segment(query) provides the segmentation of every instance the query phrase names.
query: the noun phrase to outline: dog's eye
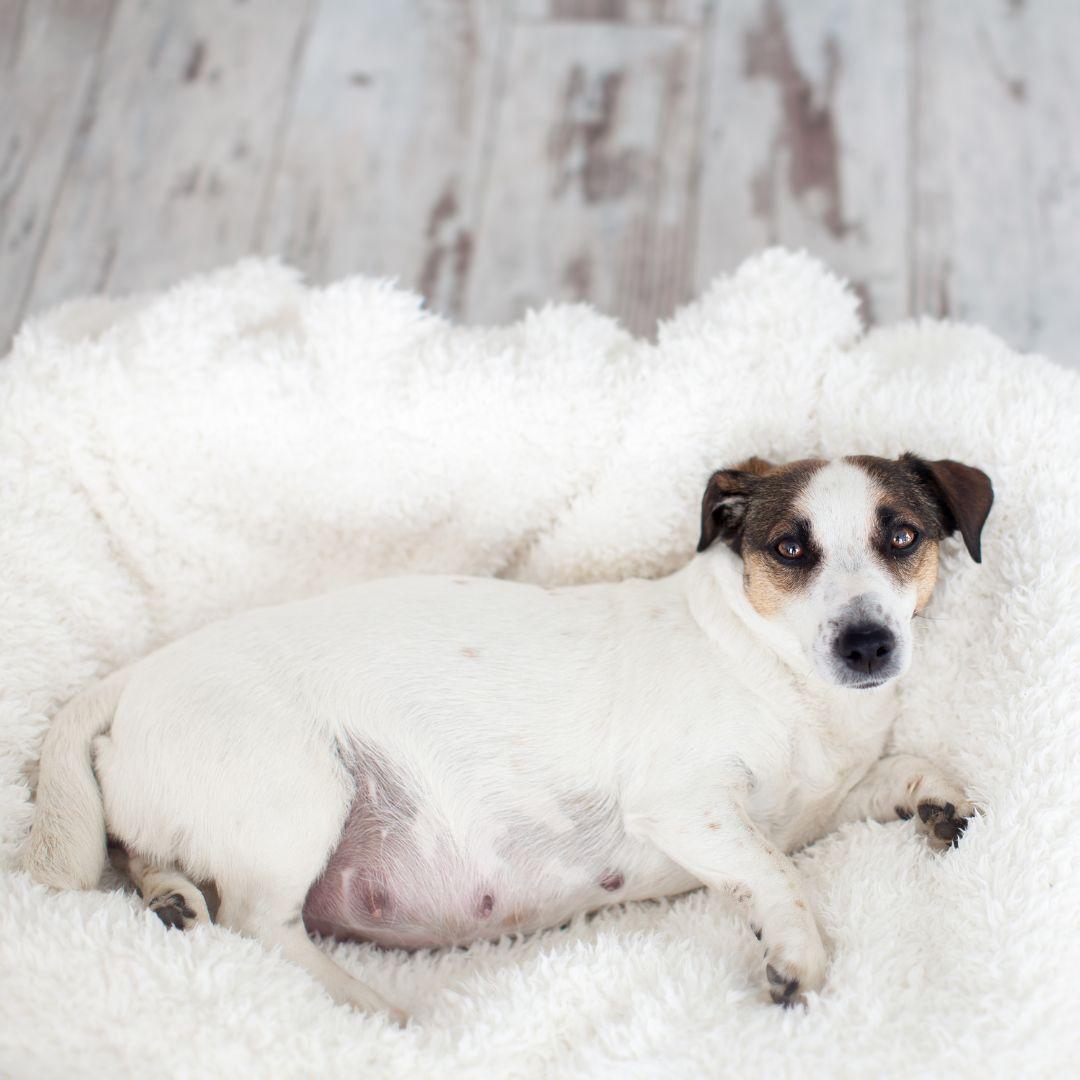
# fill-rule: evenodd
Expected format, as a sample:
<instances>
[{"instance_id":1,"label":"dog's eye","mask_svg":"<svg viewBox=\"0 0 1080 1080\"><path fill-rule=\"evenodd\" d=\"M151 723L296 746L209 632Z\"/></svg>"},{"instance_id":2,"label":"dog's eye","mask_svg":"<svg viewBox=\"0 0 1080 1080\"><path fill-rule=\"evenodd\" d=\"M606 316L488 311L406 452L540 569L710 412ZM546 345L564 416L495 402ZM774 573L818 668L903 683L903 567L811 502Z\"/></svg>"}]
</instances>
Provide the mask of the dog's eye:
<instances>
[{"instance_id":1,"label":"dog's eye","mask_svg":"<svg viewBox=\"0 0 1080 1080\"><path fill-rule=\"evenodd\" d=\"M914 546L918 538L918 534L913 527L906 525L902 525L893 529L890 539L890 546L893 551L902 551L910 549Z\"/></svg>"},{"instance_id":2,"label":"dog's eye","mask_svg":"<svg viewBox=\"0 0 1080 1080\"><path fill-rule=\"evenodd\" d=\"M801 544L797 541L791 538L785 538L777 543L776 548L777 553L785 560L793 561L802 558L804 554L804 550Z\"/></svg>"}]
</instances>

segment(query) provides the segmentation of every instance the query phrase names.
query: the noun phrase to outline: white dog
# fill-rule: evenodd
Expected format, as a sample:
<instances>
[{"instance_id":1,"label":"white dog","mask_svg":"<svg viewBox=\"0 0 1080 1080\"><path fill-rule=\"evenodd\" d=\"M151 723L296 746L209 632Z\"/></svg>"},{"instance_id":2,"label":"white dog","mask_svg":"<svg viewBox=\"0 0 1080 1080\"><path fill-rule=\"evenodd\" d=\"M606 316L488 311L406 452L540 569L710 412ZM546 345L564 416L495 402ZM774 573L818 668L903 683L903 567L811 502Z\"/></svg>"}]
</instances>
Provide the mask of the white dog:
<instances>
[{"instance_id":1,"label":"white dog","mask_svg":"<svg viewBox=\"0 0 1080 1080\"><path fill-rule=\"evenodd\" d=\"M957 782L925 759L881 756L895 712L890 684L911 662L911 619L928 601L936 578L939 540L958 528L975 561L993 493L987 475L966 465L905 455L902 459L852 458L774 466L758 459L712 475L704 497L699 555L669 578L560 588L462 577L413 576L372 582L307 601L249 612L207 627L114 674L63 708L46 737L27 863L36 880L61 888L93 888L104 867L107 834L121 846L140 894L167 923L185 928L211 918L198 882L216 885L219 923L275 947L320 979L335 999L365 1009L394 1009L337 965L307 937L309 930L406 947L440 946L549 927L606 904L677 894L704 884L733 894L764 945L764 980L773 999L786 1005L822 985L827 955L798 875L786 855L850 820L908 818L939 848L955 842L974 809Z\"/></svg>"}]
</instances>

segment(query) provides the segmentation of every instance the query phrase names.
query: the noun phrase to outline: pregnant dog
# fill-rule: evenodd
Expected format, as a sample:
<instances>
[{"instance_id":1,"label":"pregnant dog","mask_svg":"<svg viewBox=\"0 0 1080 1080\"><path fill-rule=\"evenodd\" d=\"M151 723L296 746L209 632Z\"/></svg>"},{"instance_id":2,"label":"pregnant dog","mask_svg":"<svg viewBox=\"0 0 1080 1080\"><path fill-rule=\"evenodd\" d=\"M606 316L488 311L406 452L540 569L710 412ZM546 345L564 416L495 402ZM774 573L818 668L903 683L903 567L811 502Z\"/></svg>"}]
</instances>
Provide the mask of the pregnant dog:
<instances>
[{"instance_id":1,"label":"pregnant dog","mask_svg":"<svg viewBox=\"0 0 1080 1080\"><path fill-rule=\"evenodd\" d=\"M27 866L35 880L60 888L91 888L99 881L111 837L144 899L167 923L188 928L211 917L198 883L213 883L220 898L216 922L274 947L322 981L334 999L365 1009L398 1010L336 965L308 936L309 931L409 948L460 944L553 926L607 904L673 895L704 885L732 894L763 944L762 983L774 1001L788 1005L823 983L827 955L800 878L787 855L849 820L910 818L935 848L955 843L973 809L960 784L935 764L912 756L882 756L895 714L893 684L911 663L913 618L928 603L937 575L939 541L958 530L975 561L993 496L989 477L968 465L906 454L897 461L862 456L776 465L757 459L712 474L704 494L698 555L668 578L559 588L466 577L415 576L375 581L310 600L257 610L207 626L111 676L61 709L45 740Z\"/></svg>"}]
</instances>

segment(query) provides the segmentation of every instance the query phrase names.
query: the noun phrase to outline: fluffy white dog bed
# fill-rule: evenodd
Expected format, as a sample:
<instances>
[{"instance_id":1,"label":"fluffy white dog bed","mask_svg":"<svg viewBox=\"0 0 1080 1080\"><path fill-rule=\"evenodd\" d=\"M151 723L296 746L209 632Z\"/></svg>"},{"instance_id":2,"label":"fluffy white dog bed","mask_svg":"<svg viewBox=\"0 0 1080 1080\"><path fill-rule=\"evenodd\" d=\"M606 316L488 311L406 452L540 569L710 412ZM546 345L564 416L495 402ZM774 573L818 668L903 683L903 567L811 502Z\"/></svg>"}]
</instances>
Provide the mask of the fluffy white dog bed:
<instances>
[{"instance_id":1,"label":"fluffy white dog bed","mask_svg":"<svg viewBox=\"0 0 1080 1080\"><path fill-rule=\"evenodd\" d=\"M661 328L657 345L639 342L585 306L547 308L503 329L456 328L422 311L416 297L364 278L313 290L276 263L248 261L149 298L72 303L25 327L0 370L0 816L0 1073L7 1075L514 1076L1043 1075L1080 1069L1077 975L1080 971L1080 469L1080 377L1033 357L1019 357L980 328L922 323L862 334L852 293L809 258L775 250L750 261ZM978 567L951 541L903 698L895 745L949 761L988 809L956 850L936 858L905 823L852 825L798 856L832 951L827 987L805 1010L783 1011L757 1002L758 944L721 897L700 892L675 901L619 908L527 940L416 956L355 945L330 946L342 963L415 1014L406 1031L335 1006L306 973L219 927L169 932L126 891L51 895L16 869L31 815L28 777L50 714L88 682L219 615L395 571L454 571L558 582L669 572L692 555L702 485L710 469L755 453L780 459L808 454L910 450L976 463L992 474L997 494Z\"/></svg>"}]
</instances>

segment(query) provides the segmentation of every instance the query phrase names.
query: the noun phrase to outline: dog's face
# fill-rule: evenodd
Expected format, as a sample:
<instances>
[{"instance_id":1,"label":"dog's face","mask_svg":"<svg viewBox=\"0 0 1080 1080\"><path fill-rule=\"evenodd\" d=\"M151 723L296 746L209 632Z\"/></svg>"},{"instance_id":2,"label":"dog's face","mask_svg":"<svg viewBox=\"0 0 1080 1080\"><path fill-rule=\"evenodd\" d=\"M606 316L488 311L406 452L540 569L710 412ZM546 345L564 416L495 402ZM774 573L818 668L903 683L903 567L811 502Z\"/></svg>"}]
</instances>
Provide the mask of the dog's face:
<instances>
[{"instance_id":1,"label":"dog's face","mask_svg":"<svg viewBox=\"0 0 1080 1080\"><path fill-rule=\"evenodd\" d=\"M873 457L851 457L834 460L806 460L778 466L754 457L739 467L713 473L703 499L700 552L720 538L742 556L744 589L751 605L762 617L786 628L797 639L810 664L828 683L851 688L873 688L905 672L911 660L911 619L927 603L936 582L939 540L959 529L972 559L980 561L980 535L993 500L991 481L982 471L950 460L928 461L907 453L895 461Z\"/></svg>"}]
</instances>

